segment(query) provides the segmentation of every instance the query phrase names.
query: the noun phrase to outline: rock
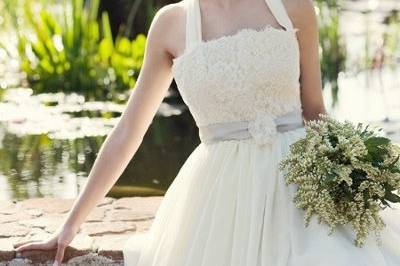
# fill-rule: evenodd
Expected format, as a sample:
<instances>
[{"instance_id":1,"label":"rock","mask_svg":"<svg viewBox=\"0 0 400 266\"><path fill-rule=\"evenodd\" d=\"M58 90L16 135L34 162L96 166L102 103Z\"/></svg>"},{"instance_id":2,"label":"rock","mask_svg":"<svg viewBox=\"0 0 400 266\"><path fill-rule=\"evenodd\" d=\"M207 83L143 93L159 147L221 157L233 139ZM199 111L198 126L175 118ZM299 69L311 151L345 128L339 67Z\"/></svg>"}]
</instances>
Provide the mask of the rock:
<instances>
[{"instance_id":1,"label":"rock","mask_svg":"<svg viewBox=\"0 0 400 266\"><path fill-rule=\"evenodd\" d=\"M21 242L25 240L23 239L25 238L21 237L16 236L18 237L14 237L4 238L14 247L16 247L16 244Z\"/></svg>"},{"instance_id":2,"label":"rock","mask_svg":"<svg viewBox=\"0 0 400 266\"><path fill-rule=\"evenodd\" d=\"M136 229L135 223L131 222L92 222L90 223L84 223L81 227L82 232L86 233L90 236L96 236L108 234L115 234L127 232L131 231L135 231Z\"/></svg>"},{"instance_id":3,"label":"rock","mask_svg":"<svg viewBox=\"0 0 400 266\"><path fill-rule=\"evenodd\" d=\"M135 222L136 228L136 233L140 233L147 232L150 228L153 222L153 219L149 219L151 220L137 221Z\"/></svg>"},{"instance_id":4,"label":"rock","mask_svg":"<svg viewBox=\"0 0 400 266\"><path fill-rule=\"evenodd\" d=\"M49 214L45 216L41 216L41 217L24 220L22 220L18 222L19 224L24 225L31 227L36 227L41 228L50 233L52 233L58 229L61 226L65 219L65 214L60 214L54 213L56 214Z\"/></svg>"},{"instance_id":5,"label":"rock","mask_svg":"<svg viewBox=\"0 0 400 266\"><path fill-rule=\"evenodd\" d=\"M75 237L66 250L65 255L65 260L69 260L71 258L88 254L94 251L93 249L93 245L94 239L91 237L85 234L80 233L75 236Z\"/></svg>"},{"instance_id":6,"label":"rock","mask_svg":"<svg viewBox=\"0 0 400 266\"><path fill-rule=\"evenodd\" d=\"M116 199L107 197L98 204L88 216L72 242L67 248L64 255L64 262L68 261L68 265L123 265L123 247L130 236L146 232L150 229L162 197L140 197ZM62 225L73 203L72 199L41 198L25 200L17 203L10 201L0 201L1 206L0 217L0 266L47 265L52 265L57 249L47 250L29 250L22 252L15 252L14 248L17 244L21 244L31 241L42 241L50 238L53 232Z\"/></svg>"},{"instance_id":7,"label":"rock","mask_svg":"<svg viewBox=\"0 0 400 266\"><path fill-rule=\"evenodd\" d=\"M30 260L21 258L17 258L13 259L13 260L3 264L4 263L0 262L0 266L31 266L32 264L32 262Z\"/></svg>"},{"instance_id":8,"label":"rock","mask_svg":"<svg viewBox=\"0 0 400 266\"><path fill-rule=\"evenodd\" d=\"M42 241L47 239L52 235L43 229L39 228L30 228L30 230L28 234L18 240L19 243L23 242L38 241Z\"/></svg>"},{"instance_id":9,"label":"rock","mask_svg":"<svg viewBox=\"0 0 400 266\"><path fill-rule=\"evenodd\" d=\"M108 205L112 204L115 200L115 199L110 197L106 197L98 204L96 205L99 207L106 205Z\"/></svg>"},{"instance_id":10,"label":"rock","mask_svg":"<svg viewBox=\"0 0 400 266\"><path fill-rule=\"evenodd\" d=\"M16 207L16 203L14 201L10 201L2 200L4 201L0 201L0 206L1 206L0 210L0 214L12 214L18 211Z\"/></svg>"},{"instance_id":11,"label":"rock","mask_svg":"<svg viewBox=\"0 0 400 266\"><path fill-rule=\"evenodd\" d=\"M43 215L43 211L38 209L27 209L29 210L25 210L25 213L29 214L31 216L38 217Z\"/></svg>"},{"instance_id":12,"label":"rock","mask_svg":"<svg viewBox=\"0 0 400 266\"><path fill-rule=\"evenodd\" d=\"M129 197L121 198L115 201L113 204L114 209L130 209L136 212L141 213L145 213L154 214L157 210L160 204L163 197L161 196L154 196L152 197Z\"/></svg>"},{"instance_id":13,"label":"rock","mask_svg":"<svg viewBox=\"0 0 400 266\"><path fill-rule=\"evenodd\" d=\"M8 261L12 260L15 256L15 253L14 248L11 242L8 238L3 238L5 239L0 239L0 261Z\"/></svg>"},{"instance_id":14,"label":"rock","mask_svg":"<svg viewBox=\"0 0 400 266\"><path fill-rule=\"evenodd\" d=\"M9 222L13 222L25 219L29 219L33 217L33 216L28 213L23 211L18 211L20 212L16 212L9 214L0 214L0 224L9 223Z\"/></svg>"},{"instance_id":15,"label":"rock","mask_svg":"<svg viewBox=\"0 0 400 266\"><path fill-rule=\"evenodd\" d=\"M0 238L5 238L19 236L24 236L28 234L30 230L30 229L25 226L16 224L14 223L4 223L6 224L1 224L0 229Z\"/></svg>"},{"instance_id":16,"label":"rock","mask_svg":"<svg viewBox=\"0 0 400 266\"><path fill-rule=\"evenodd\" d=\"M83 266L81 265L90 266L122 266L124 262L116 262L111 259L101 256L100 256L95 253L92 253L73 258L72 259L68 261L68 265L71 266Z\"/></svg>"},{"instance_id":17,"label":"rock","mask_svg":"<svg viewBox=\"0 0 400 266\"><path fill-rule=\"evenodd\" d=\"M29 209L37 209L47 213L64 213L69 211L72 206L74 199L69 199L47 198L34 198L32 199L28 199L23 201L18 204L20 208L24 210Z\"/></svg>"},{"instance_id":18,"label":"rock","mask_svg":"<svg viewBox=\"0 0 400 266\"><path fill-rule=\"evenodd\" d=\"M104 221L106 214L106 212L110 210L112 208L111 205L102 205L99 207L97 207L92 210L86 219L86 222L97 222Z\"/></svg>"},{"instance_id":19,"label":"rock","mask_svg":"<svg viewBox=\"0 0 400 266\"><path fill-rule=\"evenodd\" d=\"M122 251L124 246L126 242L129 238L131 234L125 234L121 235L106 235L98 237L95 238L95 245L97 248L97 252L100 256L104 256L110 258L114 260L123 260L123 253Z\"/></svg>"},{"instance_id":20,"label":"rock","mask_svg":"<svg viewBox=\"0 0 400 266\"><path fill-rule=\"evenodd\" d=\"M153 218L154 218L154 213L148 212L139 212L135 210L127 209L115 209L110 211L107 215L107 221L136 221L147 220Z\"/></svg>"}]
</instances>

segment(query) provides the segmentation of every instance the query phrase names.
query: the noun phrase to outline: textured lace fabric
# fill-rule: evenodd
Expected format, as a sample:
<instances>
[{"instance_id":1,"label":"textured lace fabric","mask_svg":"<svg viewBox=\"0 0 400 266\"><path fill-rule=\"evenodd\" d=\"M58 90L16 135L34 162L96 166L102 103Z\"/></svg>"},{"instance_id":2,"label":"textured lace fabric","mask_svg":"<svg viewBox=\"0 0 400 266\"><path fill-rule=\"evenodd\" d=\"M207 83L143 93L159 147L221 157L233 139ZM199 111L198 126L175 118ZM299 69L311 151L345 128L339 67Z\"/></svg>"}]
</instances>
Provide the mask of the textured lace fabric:
<instances>
[{"instance_id":1,"label":"textured lace fabric","mask_svg":"<svg viewBox=\"0 0 400 266\"><path fill-rule=\"evenodd\" d=\"M198 126L222 122L229 122L255 119L260 112L268 113L275 117L294 111L301 111L299 75L300 75L299 48L296 33L297 29L279 29L268 25L260 30L245 28L232 35L228 35L207 41L198 42L180 56L174 59L172 71L176 82L183 99L188 106Z\"/></svg>"}]
</instances>

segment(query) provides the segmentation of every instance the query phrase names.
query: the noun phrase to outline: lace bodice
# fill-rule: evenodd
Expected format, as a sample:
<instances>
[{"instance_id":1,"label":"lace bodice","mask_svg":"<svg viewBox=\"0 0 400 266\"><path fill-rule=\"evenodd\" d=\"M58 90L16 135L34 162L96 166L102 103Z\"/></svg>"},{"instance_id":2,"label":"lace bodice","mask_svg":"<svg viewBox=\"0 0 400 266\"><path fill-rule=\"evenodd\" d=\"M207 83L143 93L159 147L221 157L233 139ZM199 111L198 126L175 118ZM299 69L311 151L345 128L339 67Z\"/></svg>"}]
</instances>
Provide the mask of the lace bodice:
<instances>
[{"instance_id":1,"label":"lace bodice","mask_svg":"<svg viewBox=\"0 0 400 266\"><path fill-rule=\"evenodd\" d=\"M188 106L198 126L207 125L222 122L229 122L255 119L258 113L263 112L276 117L294 111L301 111L299 83L300 68L299 59L299 49L296 34L297 29L293 28L280 0L266 0L267 5L277 20L285 29L280 29L267 25L260 29L244 28L232 35L227 35L207 41L202 41L199 0L185 0L187 4L186 37L186 48L184 53L173 60L172 72L183 99Z\"/></svg>"}]
</instances>

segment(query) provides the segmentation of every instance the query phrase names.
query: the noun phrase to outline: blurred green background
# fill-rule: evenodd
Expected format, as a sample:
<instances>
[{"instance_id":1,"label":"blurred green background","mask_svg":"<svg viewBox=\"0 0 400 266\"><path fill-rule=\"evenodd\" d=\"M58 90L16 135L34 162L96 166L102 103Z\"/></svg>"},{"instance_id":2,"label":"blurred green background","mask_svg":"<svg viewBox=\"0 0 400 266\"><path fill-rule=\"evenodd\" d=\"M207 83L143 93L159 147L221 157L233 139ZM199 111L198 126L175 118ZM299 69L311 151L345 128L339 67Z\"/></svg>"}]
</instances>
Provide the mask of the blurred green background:
<instances>
[{"instance_id":1,"label":"blurred green background","mask_svg":"<svg viewBox=\"0 0 400 266\"><path fill-rule=\"evenodd\" d=\"M136 0L36 0L2 0L0 7L0 199L20 199L45 196L74 197L79 193L92 166L101 145L110 129L115 125L134 86L141 68L147 32L154 15L159 8L174 1ZM325 100L330 112L337 117L362 122L367 122L384 128L385 133L396 141L400 141L400 82L399 78L400 46L400 3L395 0L338 0L314 1L320 29L320 55ZM199 142L197 129L194 122L173 82L140 148L109 195L115 197L141 195L162 195L170 185L184 161Z\"/></svg>"}]
</instances>

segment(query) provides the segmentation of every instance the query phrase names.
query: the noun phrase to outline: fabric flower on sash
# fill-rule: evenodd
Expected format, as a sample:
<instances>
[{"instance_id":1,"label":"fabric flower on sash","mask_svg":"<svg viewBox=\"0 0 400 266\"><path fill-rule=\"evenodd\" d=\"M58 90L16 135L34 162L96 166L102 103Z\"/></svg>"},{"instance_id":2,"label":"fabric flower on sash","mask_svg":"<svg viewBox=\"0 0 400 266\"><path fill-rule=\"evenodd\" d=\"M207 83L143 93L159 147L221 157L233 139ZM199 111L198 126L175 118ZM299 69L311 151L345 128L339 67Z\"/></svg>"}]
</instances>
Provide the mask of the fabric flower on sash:
<instances>
[{"instance_id":1,"label":"fabric flower on sash","mask_svg":"<svg viewBox=\"0 0 400 266\"><path fill-rule=\"evenodd\" d=\"M256 142L258 144L262 146L267 145L272 143L278 131L277 130L277 126L275 121L275 117L270 114L271 113L263 112L258 112L256 115L255 119L251 120L248 125L248 130L250 134Z\"/></svg>"}]
</instances>

